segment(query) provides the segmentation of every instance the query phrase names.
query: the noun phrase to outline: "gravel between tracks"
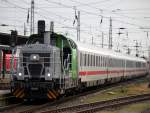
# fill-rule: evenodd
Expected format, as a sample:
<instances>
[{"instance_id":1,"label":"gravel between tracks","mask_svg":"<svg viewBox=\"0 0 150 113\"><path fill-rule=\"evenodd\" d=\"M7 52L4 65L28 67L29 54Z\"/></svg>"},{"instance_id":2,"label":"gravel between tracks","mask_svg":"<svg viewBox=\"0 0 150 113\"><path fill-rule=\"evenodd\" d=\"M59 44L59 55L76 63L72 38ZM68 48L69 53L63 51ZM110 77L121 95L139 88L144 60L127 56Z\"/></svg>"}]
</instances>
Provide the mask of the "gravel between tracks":
<instances>
[{"instance_id":1,"label":"gravel between tracks","mask_svg":"<svg viewBox=\"0 0 150 113\"><path fill-rule=\"evenodd\" d=\"M83 104L87 103L86 100L93 97L101 94L112 90L118 88L122 87L122 86L131 84L143 82L144 81L145 83L145 79L141 79L139 80L135 80L129 81L126 83L122 82L124 83L119 83L113 86L111 86L103 88L96 92L89 94L80 96L73 99L71 99L67 101L62 103L58 103L52 106L50 106L48 107L35 112L35 113L39 113L43 111L45 111L51 109L56 109L66 107L72 106L76 105Z\"/></svg>"}]
</instances>

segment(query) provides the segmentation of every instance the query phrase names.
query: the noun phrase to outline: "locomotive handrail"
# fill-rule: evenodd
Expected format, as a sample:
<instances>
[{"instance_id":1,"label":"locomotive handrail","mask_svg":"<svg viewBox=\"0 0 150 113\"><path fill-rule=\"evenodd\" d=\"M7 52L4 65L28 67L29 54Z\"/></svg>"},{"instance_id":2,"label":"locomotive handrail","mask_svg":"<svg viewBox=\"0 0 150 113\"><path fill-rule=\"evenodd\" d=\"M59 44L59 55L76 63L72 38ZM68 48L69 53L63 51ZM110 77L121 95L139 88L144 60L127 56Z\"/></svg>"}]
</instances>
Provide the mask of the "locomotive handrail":
<instances>
[{"instance_id":1,"label":"locomotive handrail","mask_svg":"<svg viewBox=\"0 0 150 113\"><path fill-rule=\"evenodd\" d=\"M71 63L70 58L72 54L68 54L67 59L64 60L64 64L65 70L69 70L70 65ZM69 63L69 61L70 61L70 62Z\"/></svg>"}]
</instances>

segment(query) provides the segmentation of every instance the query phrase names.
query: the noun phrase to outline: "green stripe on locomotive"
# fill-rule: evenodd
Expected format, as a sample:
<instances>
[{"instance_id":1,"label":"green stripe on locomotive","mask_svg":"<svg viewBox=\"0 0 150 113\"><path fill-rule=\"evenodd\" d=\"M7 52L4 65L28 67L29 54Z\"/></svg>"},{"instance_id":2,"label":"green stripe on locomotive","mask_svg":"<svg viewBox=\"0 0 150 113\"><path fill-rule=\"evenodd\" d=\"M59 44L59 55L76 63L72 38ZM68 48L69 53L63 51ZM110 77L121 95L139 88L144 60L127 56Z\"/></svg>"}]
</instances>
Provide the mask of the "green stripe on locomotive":
<instances>
[{"instance_id":1,"label":"green stripe on locomotive","mask_svg":"<svg viewBox=\"0 0 150 113\"><path fill-rule=\"evenodd\" d=\"M72 64L70 69L72 70L68 70L72 72L72 79L75 80L77 79L77 50L71 47L67 39L67 38L62 35L56 35L55 33L56 39L56 46L60 48L61 49L65 47L69 47L71 50L71 55L72 53L71 60L71 64Z\"/></svg>"}]
</instances>

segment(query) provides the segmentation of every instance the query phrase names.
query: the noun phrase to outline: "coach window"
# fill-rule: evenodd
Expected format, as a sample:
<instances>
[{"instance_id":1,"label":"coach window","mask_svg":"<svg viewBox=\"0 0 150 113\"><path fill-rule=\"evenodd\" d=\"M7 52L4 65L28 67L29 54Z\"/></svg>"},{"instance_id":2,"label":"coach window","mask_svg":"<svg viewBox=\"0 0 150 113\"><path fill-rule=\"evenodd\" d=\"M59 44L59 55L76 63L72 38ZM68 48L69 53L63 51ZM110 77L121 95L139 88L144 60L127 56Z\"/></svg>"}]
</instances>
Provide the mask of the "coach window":
<instances>
[{"instance_id":1,"label":"coach window","mask_svg":"<svg viewBox=\"0 0 150 113\"><path fill-rule=\"evenodd\" d=\"M84 54L84 66L86 66L86 54Z\"/></svg>"},{"instance_id":2,"label":"coach window","mask_svg":"<svg viewBox=\"0 0 150 113\"><path fill-rule=\"evenodd\" d=\"M106 67L106 58L104 56L104 67Z\"/></svg>"},{"instance_id":3,"label":"coach window","mask_svg":"<svg viewBox=\"0 0 150 113\"><path fill-rule=\"evenodd\" d=\"M97 56L97 65L99 68L99 56Z\"/></svg>"},{"instance_id":4,"label":"coach window","mask_svg":"<svg viewBox=\"0 0 150 113\"><path fill-rule=\"evenodd\" d=\"M113 66L113 67L117 67L117 62L115 58L113 60L112 58Z\"/></svg>"},{"instance_id":5,"label":"coach window","mask_svg":"<svg viewBox=\"0 0 150 113\"><path fill-rule=\"evenodd\" d=\"M102 57L102 67L104 67L104 57Z\"/></svg>"},{"instance_id":6,"label":"coach window","mask_svg":"<svg viewBox=\"0 0 150 113\"><path fill-rule=\"evenodd\" d=\"M95 68L96 66L96 54L95 56Z\"/></svg>"},{"instance_id":7,"label":"coach window","mask_svg":"<svg viewBox=\"0 0 150 113\"><path fill-rule=\"evenodd\" d=\"M90 66L90 54L88 54L88 66Z\"/></svg>"},{"instance_id":8,"label":"coach window","mask_svg":"<svg viewBox=\"0 0 150 113\"><path fill-rule=\"evenodd\" d=\"M85 66L87 66L87 60L88 54L85 54L85 59L86 63L85 61Z\"/></svg>"},{"instance_id":9,"label":"coach window","mask_svg":"<svg viewBox=\"0 0 150 113\"><path fill-rule=\"evenodd\" d=\"M98 56L98 68L100 65L100 56Z\"/></svg>"},{"instance_id":10,"label":"coach window","mask_svg":"<svg viewBox=\"0 0 150 113\"><path fill-rule=\"evenodd\" d=\"M93 56L92 63L93 61L92 65L94 68L94 58L95 60L94 56L93 54Z\"/></svg>"},{"instance_id":11,"label":"coach window","mask_svg":"<svg viewBox=\"0 0 150 113\"><path fill-rule=\"evenodd\" d=\"M86 59L85 57L86 61L86 65L84 66L87 66L88 62L88 57L87 59L88 55L87 53L86 55Z\"/></svg>"},{"instance_id":12,"label":"coach window","mask_svg":"<svg viewBox=\"0 0 150 113\"><path fill-rule=\"evenodd\" d=\"M113 64L112 62L114 68L115 66L116 68L117 63L115 59L112 59Z\"/></svg>"},{"instance_id":13,"label":"coach window","mask_svg":"<svg viewBox=\"0 0 150 113\"><path fill-rule=\"evenodd\" d=\"M106 56L106 64L105 64L107 68L107 64L108 58Z\"/></svg>"},{"instance_id":14,"label":"coach window","mask_svg":"<svg viewBox=\"0 0 150 113\"><path fill-rule=\"evenodd\" d=\"M102 55L101 64L103 68L103 57Z\"/></svg>"},{"instance_id":15,"label":"coach window","mask_svg":"<svg viewBox=\"0 0 150 113\"><path fill-rule=\"evenodd\" d=\"M92 55L90 55L90 67L91 65L91 61Z\"/></svg>"},{"instance_id":16,"label":"coach window","mask_svg":"<svg viewBox=\"0 0 150 113\"><path fill-rule=\"evenodd\" d=\"M88 54L88 66L90 66L90 54Z\"/></svg>"},{"instance_id":17,"label":"coach window","mask_svg":"<svg viewBox=\"0 0 150 113\"><path fill-rule=\"evenodd\" d=\"M81 65L84 66L84 54L82 52L82 58Z\"/></svg>"},{"instance_id":18,"label":"coach window","mask_svg":"<svg viewBox=\"0 0 150 113\"><path fill-rule=\"evenodd\" d=\"M98 66L99 68L99 64L100 62L99 59L100 61L99 57L98 55Z\"/></svg>"},{"instance_id":19,"label":"coach window","mask_svg":"<svg viewBox=\"0 0 150 113\"><path fill-rule=\"evenodd\" d=\"M90 66L90 54L88 54L88 66Z\"/></svg>"},{"instance_id":20,"label":"coach window","mask_svg":"<svg viewBox=\"0 0 150 113\"><path fill-rule=\"evenodd\" d=\"M97 64L97 68L99 64L99 57L97 55L97 62L96 60Z\"/></svg>"},{"instance_id":21,"label":"coach window","mask_svg":"<svg viewBox=\"0 0 150 113\"><path fill-rule=\"evenodd\" d=\"M82 66L82 53L80 53L80 66Z\"/></svg>"},{"instance_id":22,"label":"coach window","mask_svg":"<svg viewBox=\"0 0 150 113\"><path fill-rule=\"evenodd\" d=\"M100 56L98 56L98 68L100 65Z\"/></svg>"},{"instance_id":23,"label":"coach window","mask_svg":"<svg viewBox=\"0 0 150 113\"><path fill-rule=\"evenodd\" d=\"M90 59L90 66L92 66L92 55L89 56L91 56Z\"/></svg>"},{"instance_id":24,"label":"coach window","mask_svg":"<svg viewBox=\"0 0 150 113\"><path fill-rule=\"evenodd\" d=\"M82 64L81 62L82 66L84 66L84 54L82 52L82 62L81 60Z\"/></svg>"},{"instance_id":25,"label":"coach window","mask_svg":"<svg viewBox=\"0 0 150 113\"><path fill-rule=\"evenodd\" d=\"M103 67L103 56L101 56L101 67Z\"/></svg>"},{"instance_id":26,"label":"coach window","mask_svg":"<svg viewBox=\"0 0 150 113\"><path fill-rule=\"evenodd\" d=\"M91 66L93 66L93 55L91 55Z\"/></svg>"},{"instance_id":27,"label":"coach window","mask_svg":"<svg viewBox=\"0 0 150 113\"><path fill-rule=\"evenodd\" d=\"M103 57L103 67L105 67L105 57Z\"/></svg>"},{"instance_id":28,"label":"coach window","mask_svg":"<svg viewBox=\"0 0 150 113\"><path fill-rule=\"evenodd\" d=\"M107 58L106 56L105 66L107 67Z\"/></svg>"},{"instance_id":29,"label":"coach window","mask_svg":"<svg viewBox=\"0 0 150 113\"><path fill-rule=\"evenodd\" d=\"M99 67L101 67L101 56L99 56Z\"/></svg>"},{"instance_id":30,"label":"coach window","mask_svg":"<svg viewBox=\"0 0 150 113\"><path fill-rule=\"evenodd\" d=\"M95 55L95 66L97 66L97 55Z\"/></svg>"},{"instance_id":31,"label":"coach window","mask_svg":"<svg viewBox=\"0 0 150 113\"><path fill-rule=\"evenodd\" d=\"M95 59L93 54L93 61L92 59L93 65L92 65L94 68L94 59Z\"/></svg>"},{"instance_id":32,"label":"coach window","mask_svg":"<svg viewBox=\"0 0 150 113\"><path fill-rule=\"evenodd\" d=\"M96 66L98 66L98 56L96 56Z\"/></svg>"},{"instance_id":33,"label":"coach window","mask_svg":"<svg viewBox=\"0 0 150 113\"><path fill-rule=\"evenodd\" d=\"M103 68L103 55L101 58L101 65Z\"/></svg>"},{"instance_id":34,"label":"coach window","mask_svg":"<svg viewBox=\"0 0 150 113\"><path fill-rule=\"evenodd\" d=\"M94 66L95 56L93 54L93 68Z\"/></svg>"},{"instance_id":35,"label":"coach window","mask_svg":"<svg viewBox=\"0 0 150 113\"><path fill-rule=\"evenodd\" d=\"M83 66L83 53L81 53L81 58L80 56L81 60L80 63L81 61L81 66Z\"/></svg>"},{"instance_id":36,"label":"coach window","mask_svg":"<svg viewBox=\"0 0 150 113\"><path fill-rule=\"evenodd\" d=\"M108 58L106 56L106 68L107 66Z\"/></svg>"},{"instance_id":37,"label":"coach window","mask_svg":"<svg viewBox=\"0 0 150 113\"><path fill-rule=\"evenodd\" d=\"M88 54L85 54L85 66L87 66L87 58Z\"/></svg>"},{"instance_id":38,"label":"coach window","mask_svg":"<svg viewBox=\"0 0 150 113\"><path fill-rule=\"evenodd\" d=\"M95 54L95 68L97 66L96 62L97 60L97 56Z\"/></svg>"},{"instance_id":39,"label":"coach window","mask_svg":"<svg viewBox=\"0 0 150 113\"><path fill-rule=\"evenodd\" d=\"M113 67L113 59L111 57L110 62L111 67Z\"/></svg>"},{"instance_id":40,"label":"coach window","mask_svg":"<svg viewBox=\"0 0 150 113\"><path fill-rule=\"evenodd\" d=\"M117 63L117 67L119 67L119 61L120 60L116 59Z\"/></svg>"},{"instance_id":41,"label":"coach window","mask_svg":"<svg viewBox=\"0 0 150 113\"><path fill-rule=\"evenodd\" d=\"M112 67L114 67L114 60L116 60L112 58L111 62L112 60Z\"/></svg>"},{"instance_id":42,"label":"coach window","mask_svg":"<svg viewBox=\"0 0 150 113\"><path fill-rule=\"evenodd\" d=\"M102 67L102 57L100 55L100 67Z\"/></svg>"},{"instance_id":43,"label":"coach window","mask_svg":"<svg viewBox=\"0 0 150 113\"><path fill-rule=\"evenodd\" d=\"M93 54L92 63L93 68L94 66L94 56Z\"/></svg>"},{"instance_id":44,"label":"coach window","mask_svg":"<svg viewBox=\"0 0 150 113\"><path fill-rule=\"evenodd\" d=\"M113 61L112 63L113 59L111 57L110 60L110 64L111 66L109 67L113 67Z\"/></svg>"},{"instance_id":45,"label":"coach window","mask_svg":"<svg viewBox=\"0 0 150 113\"><path fill-rule=\"evenodd\" d=\"M103 67L105 67L105 57L103 57Z\"/></svg>"},{"instance_id":46,"label":"coach window","mask_svg":"<svg viewBox=\"0 0 150 113\"><path fill-rule=\"evenodd\" d=\"M104 67L106 67L106 57L104 57Z\"/></svg>"},{"instance_id":47,"label":"coach window","mask_svg":"<svg viewBox=\"0 0 150 113\"><path fill-rule=\"evenodd\" d=\"M94 55L94 59L95 57L94 61L94 65L96 68L96 55Z\"/></svg>"},{"instance_id":48,"label":"coach window","mask_svg":"<svg viewBox=\"0 0 150 113\"><path fill-rule=\"evenodd\" d=\"M97 62L96 64L97 60L97 56L95 54L95 67L97 66Z\"/></svg>"},{"instance_id":49,"label":"coach window","mask_svg":"<svg viewBox=\"0 0 150 113\"><path fill-rule=\"evenodd\" d=\"M86 66L88 66L88 54L86 54Z\"/></svg>"}]
</instances>

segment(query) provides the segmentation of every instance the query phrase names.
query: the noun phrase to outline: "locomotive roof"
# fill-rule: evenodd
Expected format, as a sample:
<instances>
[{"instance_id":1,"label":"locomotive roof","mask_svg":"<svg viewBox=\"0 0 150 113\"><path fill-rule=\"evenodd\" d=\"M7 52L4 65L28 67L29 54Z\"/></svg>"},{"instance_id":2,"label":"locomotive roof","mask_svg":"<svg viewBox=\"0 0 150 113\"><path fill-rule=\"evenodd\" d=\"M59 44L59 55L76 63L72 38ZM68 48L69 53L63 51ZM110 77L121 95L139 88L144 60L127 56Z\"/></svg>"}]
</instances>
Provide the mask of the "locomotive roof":
<instances>
[{"instance_id":1,"label":"locomotive roof","mask_svg":"<svg viewBox=\"0 0 150 113\"><path fill-rule=\"evenodd\" d=\"M113 58L124 59L135 61L140 61L144 62L146 61L142 58L136 57L129 55L117 52L116 52L112 50L107 49L96 46L86 43L87 44L74 40L73 40L76 44L77 45L77 49L80 51L89 52L89 53L98 54L106 56L109 56Z\"/></svg>"}]
</instances>

